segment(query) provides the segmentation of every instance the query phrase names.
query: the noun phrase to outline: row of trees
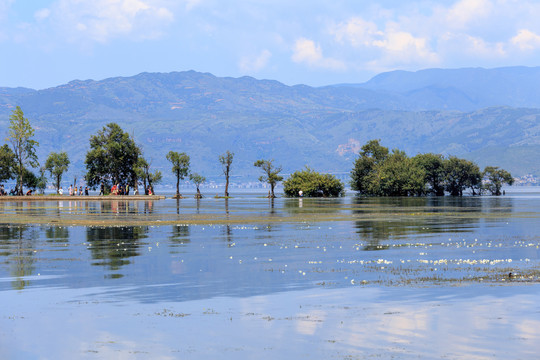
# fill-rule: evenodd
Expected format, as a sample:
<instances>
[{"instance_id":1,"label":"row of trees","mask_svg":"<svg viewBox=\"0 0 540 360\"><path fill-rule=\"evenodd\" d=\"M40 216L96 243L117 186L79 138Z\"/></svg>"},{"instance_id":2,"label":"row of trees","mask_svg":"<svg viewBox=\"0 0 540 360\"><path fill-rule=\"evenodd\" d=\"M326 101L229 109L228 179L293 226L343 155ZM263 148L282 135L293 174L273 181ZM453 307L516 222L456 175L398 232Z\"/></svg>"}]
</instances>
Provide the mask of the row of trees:
<instances>
[{"instance_id":1,"label":"row of trees","mask_svg":"<svg viewBox=\"0 0 540 360\"><path fill-rule=\"evenodd\" d=\"M493 195L501 195L501 189L504 183L512 185L514 181L510 173L497 167L487 166L482 173L474 162L452 156L446 158L439 154L419 154L413 157L409 157L401 150L395 149L391 152L385 147L380 145L379 140L371 140L361 148L360 155L356 160L351 175L351 188L364 195L375 196L419 196L430 195L442 196L447 193L453 196L461 196L468 188L474 196L488 190Z\"/></svg>"},{"instance_id":2,"label":"row of trees","mask_svg":"<svg viewBox=\"0 0 540 360\"><path fill-rule=\"evenodd\" d=\"M363 195L374 196L417 196L432 195L441 196L447 193L454 196L461 196L469 188L473 195L486 191L500 196L502 184L513 184L513 179L507 171L489 165L482 173L477 165L468 160L428 153L409 158L403 151L396 149L391 152L376 140L371 140L363 146L351 172L351 188ZM135 188L139 185L151 188L163 179L160 171L151 171L151 163L144 158L141 146L137 145L133 138L116 123L109 123L90 138L90 150L86 153L85 163L87 171L85 180L88 186L94 189L103 185L106 192L114 184L124 184ZM18 106L10 117L9 135L7 139L13 146L3 145L0 149L0 182L10 179L17 179L17 194L23 194L23 186L44 189L47 181L45 171L49 172L58 191L63 175L68 169L70 161L66 152L50 153L43 167L39 167L36 151L38 144L33 138L34 130ZM291 174L284 184L284 191L287 196L302 196L315 197L343 196L344 184L332 175L318 173L309 168ZM206 180L204 176L190 171L190 158L186 153L170 151L166 157L176 178L176 197L181 197L179 186L181 181L188 178L196 185L197 197L202 197L199 188ZM270 185L269 197L275 197L274 190L276 185L284 179L279 174L283 167L274 165L273 160L257 160L253 166L260 168L263 173L259 180ZM225 197L229 196L229 181L234 153L227 151L218 157L225 179ZM30 172L28 167L39 168L39 177Z\"/></svg>"}]
</instances>

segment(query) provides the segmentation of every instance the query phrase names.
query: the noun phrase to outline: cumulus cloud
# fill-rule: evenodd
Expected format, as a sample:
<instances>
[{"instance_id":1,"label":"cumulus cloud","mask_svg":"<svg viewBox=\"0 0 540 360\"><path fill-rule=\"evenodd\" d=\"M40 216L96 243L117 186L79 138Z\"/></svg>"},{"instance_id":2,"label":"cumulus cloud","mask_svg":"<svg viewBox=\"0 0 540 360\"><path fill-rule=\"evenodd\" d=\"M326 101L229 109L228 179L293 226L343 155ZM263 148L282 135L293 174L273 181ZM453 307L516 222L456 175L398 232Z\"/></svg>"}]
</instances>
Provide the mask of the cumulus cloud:
<instances>
[{"instance_id":1,"label":"cumulus cloud","mask_svg":"<svg viewBox=\"0 0 540 360\"><path fill-rule=\"evenodd\" d=\"M337 42L343 44L348 44L362 51L367 50L376 50L375 56L380 56L379 60L386 63L391 62L403 62L407 63L418 61L433 63L437 61L437 55L429 48L428 38L414 36L412 33L402 30L401 25L393 22L386 24L385 28L381 29L373 22L367 21L358 16L338 24L331 28L330 32L334 35Z\"/></svg>"},{"instance_id":2,"label":"cumulus cloud","mask_svg":"<svg viewBox=\"0 0 540 360\"><path fill-rule=\"evenodd\" d=\"M174 17L172 12L155 0L96 0L92 1L70 0L60 0L51 9L56 20L62 23L64 27L75 31L74 37L80 37L99 42L106 42L111 39L122 36L131 36L138 39L151 38L160 36L162 26L172 21Z\"/></svg>"},{"instance_id":3,"label":"cumulus cloud","mask_svg":"<svg viewBox=\"0 0 540 360\"><path fill-rule=\"evenodd\" d=\"M540 35L537 34L529 30L525 29L521 29L511 40L511 43L519 48L520 50L525 51L540 49Z\"/></svg>"},{"instance_id":4,"label":"cumulus cloud","mask_svg":"<svg viewBox=\"0 0 540 360\"><path fill-rule=\"evenodd\" d=\"M346 64L336 59L324 57L320 46L313 41L305 38L301 38L296 40L293 51L292 60L297 63L304 63L310 66L338 70L344 69Z\"/></svg>"},{"instance_id":5,"label":"cumulus cloud","mask_svg":"<svg viewBox=\"0 0 540 360\"><path fill-rule=\"evenodd\" d=\"M265 49L259 54L255 57L244 57L240 60L239 67L241 71L248 72L254 72L259 71L263 69L267 66L268 62L272 55L269 50Z\"/></svg>"},{"instance_id":6,"label":"cumulus cloud","mask_svg":"<svg viewBox=\"0 0 540 360\"><path fill-rule=\"evenodd\" d=\"M372 46L374 41L378 41L384 38L384 33L378 29L376 24L365 20L360 17L354 17L335 26L331 31L335 36L336 40L341 43L348 42L355 47L362 46Z\"/></svg>"},{"instance_id":7,"label":"cumulus cloud","mask_svg":"<svg viewBox=\"0 0 540 360\"><path fill-rule=\"evenodd\" d=\"M448 25L457 28L465 28L473 22L475 22L490 15L493 5L490 0L460 0L448 9L446 9L446 21Z\"/></svg>"}]
</instances>

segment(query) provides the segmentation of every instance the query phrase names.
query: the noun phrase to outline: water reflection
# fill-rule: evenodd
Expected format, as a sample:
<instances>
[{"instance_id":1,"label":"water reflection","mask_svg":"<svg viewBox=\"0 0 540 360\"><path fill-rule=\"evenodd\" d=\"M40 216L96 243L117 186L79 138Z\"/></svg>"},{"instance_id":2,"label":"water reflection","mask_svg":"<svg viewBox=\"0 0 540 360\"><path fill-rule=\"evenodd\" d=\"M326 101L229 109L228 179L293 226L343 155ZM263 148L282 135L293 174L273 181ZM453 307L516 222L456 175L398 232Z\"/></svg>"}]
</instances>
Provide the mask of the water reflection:
<instances>
[{"instance_id":1,"label":"water reflection","mask_svg":"<svg viewBox=\"0 0 540 360\"><path fill-rule=\"evenodd\" d=\"M186 225L173 225L171 228L171 234L169 237L172 243L172 247L174 247L178 245L183 245L190 242L190 227Z\"/></svg>"},{"instance_id":2,"label":"water reflection","mask_svg":"<svg viewBox=\"0 0 540 360\"><path fill-rule=\"evenodd\" d=\"M338 212L342 210L341 208L345 202L345 198L287 198L283 199L283 208L288 212L292 214L296 214L321 213L319 214L328 213L334 213Z\"/></svg>"},{"instance_id":3,"label":"water reflection","mask_svg":"<svg viewBox=\"0 0 540 360\"><path fill-rule=\"evenodd\" d=\"M37 229L25 226L0 226L0 256L8 257L6 262L9 268L10 275L12 279L11 284L14 289L21 290L30 285L30 280L27 278L35 273L35 262L34 239L36 236Z\"/></svg>"},{"instance_id":4,"label":"water reflection","mask_svg":"<svg viewBox=\"0 0 540 360\"><path fill-rule=\"evenodd\" d=\"M145 226L137 227L86 227L86 233L87 241L90 245L89 248L92 255L92 259L96 260L93 265L105 266L111 270L118 270L125 265L130 264L130 258L135 257L140 255L141 240L146 238L149 228Z\"/></svg>"},{"instance_id":5,"label":"water reflection","mask_svg":"<svg viewBox=\"0 0 540 360\"><path fill-rule=\"evenodd\" d=\"M352 213L356 219L355 224L361 239L366 242L364 250L383 250L388 248L388 244L380 245L384 241L418 235L431 235L450 231L454 233L472 232L478 225L480 219L486 217L471 215L475 214L481 214L486 212L486 200L493 200L476 197L455 198L451 197L393 198L367 198L357 197L353 199ZM501 204L496 202L488 201L488 210L501 208ZM505 207L500 211L505 212L511 211L511 202L504 202Z\"/></svg>"},{"instance_id":6,"label":"water reflection","mask_svg":"<svg viewBox=\"0 0 540 360\"><path fill-rule=\"evenodd\" d=\"M64 226L65 227L59 226L47 226L45 229L45 235L49 242L59 242L64 243L68 241L70 233L69 232L69 228Z\"/></svg>"}]
</instances>

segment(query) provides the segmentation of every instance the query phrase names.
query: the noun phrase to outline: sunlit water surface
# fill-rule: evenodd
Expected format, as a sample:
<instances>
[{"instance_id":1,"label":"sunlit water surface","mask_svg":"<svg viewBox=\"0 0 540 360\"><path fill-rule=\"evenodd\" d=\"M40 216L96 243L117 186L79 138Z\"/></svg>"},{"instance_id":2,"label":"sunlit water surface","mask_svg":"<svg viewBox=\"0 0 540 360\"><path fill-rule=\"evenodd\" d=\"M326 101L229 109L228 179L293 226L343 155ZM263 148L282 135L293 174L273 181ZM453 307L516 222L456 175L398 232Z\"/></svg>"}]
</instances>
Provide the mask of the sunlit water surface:
<instances>
[{"instance_id":1,"label":"sunlit water surface","mask_svg":"<svg viewBox=\"0 0 540 360\"><path fill-rule=\"evenodd\" d=\"M535 359L540 351L540 193L513 190L503 197L421 199L409 198L360 199L351 196L340 199L265 199L256 194L239 194L228 200L213 198L151 201L89 202L83 201L0 203L0 217L25 220L0 224L0 359L283 359L445 358L450 359ZM97 224L81 226L81 220L91 220Z\"/></svg>"}]
</instances>

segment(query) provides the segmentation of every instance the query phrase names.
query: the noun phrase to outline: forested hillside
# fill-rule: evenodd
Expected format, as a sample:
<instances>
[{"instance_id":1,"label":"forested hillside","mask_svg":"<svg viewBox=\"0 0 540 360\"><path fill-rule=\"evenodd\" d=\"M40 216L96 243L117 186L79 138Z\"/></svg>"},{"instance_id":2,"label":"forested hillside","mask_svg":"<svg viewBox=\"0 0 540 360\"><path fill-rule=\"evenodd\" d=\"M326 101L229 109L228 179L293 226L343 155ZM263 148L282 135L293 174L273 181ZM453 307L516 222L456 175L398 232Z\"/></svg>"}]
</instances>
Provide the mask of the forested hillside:
<instances>
[{"instance_id":1,"label":"forested hillside","mask_svg":"<svg viewBox=\"0 0 540 360\"><path fill-rule=\"evenodd\" d=\"M227 150L236 153L232 174L255 180L258 169L252 167L256 159L275 159L275 163L283 165L284 173L290 173L307 165L316 170L337 173L348 173L361 146L370 139L380 139L384 146L402 149L412 155L421 152L434 152L468 158L483 166L487 164L504 167L516 175L531 173L540 174L540 165L536 160L540 151L540 96L532 85L538 78L539 68L509 68L504 71L488 71L483 69L437 70L415 73L384 73L365 84L328 86L317 88L302 85L288 86L275 81L250 78L221 78L193 71L169 73L145 73L125 78L112 78L99 81L73 81L65 85L43 90L0 88L0 127L7 133L9 115L15 106L19 105L36 130L36 138L40 143L38 154L43 162L50 151L67 151L72 162L71 172L81 175L89 137L108 122L115 122L135 137L154 167L169 175L169 165L164 155L171 150L188 153L191 158L192 169L218 181L221 173L218 156Z\"/></svg>"}]
</instances>

